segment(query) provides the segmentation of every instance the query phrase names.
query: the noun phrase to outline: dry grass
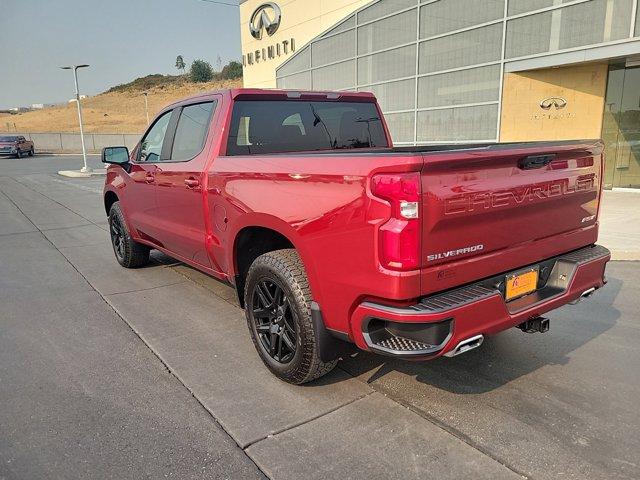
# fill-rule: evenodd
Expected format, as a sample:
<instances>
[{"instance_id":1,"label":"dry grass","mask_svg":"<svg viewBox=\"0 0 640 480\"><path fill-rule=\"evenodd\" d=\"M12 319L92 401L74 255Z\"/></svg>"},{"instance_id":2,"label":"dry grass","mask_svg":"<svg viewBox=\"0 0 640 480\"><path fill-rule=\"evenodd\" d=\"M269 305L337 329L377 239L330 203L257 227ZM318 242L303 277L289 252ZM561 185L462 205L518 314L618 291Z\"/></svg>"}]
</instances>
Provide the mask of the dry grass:
<instances>
[{"instance_id":1,"label":"dry grass","mask_svg":"<svg viewBox=\"0 0 640 480\"><path fill-rule=\"evenodd\" d=\"M124 92L104 93L82 100L84 126L86 133L142 133L147 126L142 91L130 89ZM12 132L16 129L19 133L51 132L78 132L77 112L74 102L67 105L13 115L9 114L0 114L0 132L7 132L7 122ZM204 83L178 82L151 88L148 95L149 111L151 118L166 105L182 98L206 91L227 88L242 87L242 79L236 79Z\"/></svg>"}]
</instances>

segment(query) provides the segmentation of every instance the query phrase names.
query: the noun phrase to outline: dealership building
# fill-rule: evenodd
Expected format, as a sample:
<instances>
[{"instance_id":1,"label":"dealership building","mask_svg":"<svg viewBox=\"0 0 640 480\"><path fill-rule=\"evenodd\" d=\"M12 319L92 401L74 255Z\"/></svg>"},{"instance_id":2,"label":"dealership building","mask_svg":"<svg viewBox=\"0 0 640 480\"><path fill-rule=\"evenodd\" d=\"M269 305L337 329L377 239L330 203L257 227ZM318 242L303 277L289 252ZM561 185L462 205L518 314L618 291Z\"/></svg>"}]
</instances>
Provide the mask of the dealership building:
<instances>
[{"instance_id":1,"label":"dealership building","mask_svg":"<svg viewBox=\"0 0 640 480\"><path fill-rule=\"evenodd\" d=\"M604 138L607 156L605 182L607 187L640 187L640 0L322 0L283 0L276 2L240 0L240 12L245 87L327 90L354 90L375 92L384 113L396 145L497 141L518 141Z\"/></svg>"}]
</instances>

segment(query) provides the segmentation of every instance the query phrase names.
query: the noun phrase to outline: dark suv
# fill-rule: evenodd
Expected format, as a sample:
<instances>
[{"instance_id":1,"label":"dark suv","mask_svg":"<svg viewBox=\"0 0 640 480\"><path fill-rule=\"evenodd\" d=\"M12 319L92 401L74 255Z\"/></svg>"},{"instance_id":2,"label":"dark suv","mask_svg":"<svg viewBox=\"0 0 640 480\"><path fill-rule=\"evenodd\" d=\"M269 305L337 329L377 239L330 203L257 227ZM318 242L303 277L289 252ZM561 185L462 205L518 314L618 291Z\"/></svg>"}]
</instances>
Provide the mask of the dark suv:
<instances>
[{"instance_id":1,"label":"dark suv","mask_svg":"<svg viewBox=\"0 0 640 480\"><path fill-rule=\"evenodd\" d=\"M30 156L34 156L34 145L32 141L28 140L23 136L17 135L13 135L9 136L5 135L6 136L0 136L0 155L14 155L18 158L21 158L23 154L27 154Z\"/></svg>"}]
</instances>

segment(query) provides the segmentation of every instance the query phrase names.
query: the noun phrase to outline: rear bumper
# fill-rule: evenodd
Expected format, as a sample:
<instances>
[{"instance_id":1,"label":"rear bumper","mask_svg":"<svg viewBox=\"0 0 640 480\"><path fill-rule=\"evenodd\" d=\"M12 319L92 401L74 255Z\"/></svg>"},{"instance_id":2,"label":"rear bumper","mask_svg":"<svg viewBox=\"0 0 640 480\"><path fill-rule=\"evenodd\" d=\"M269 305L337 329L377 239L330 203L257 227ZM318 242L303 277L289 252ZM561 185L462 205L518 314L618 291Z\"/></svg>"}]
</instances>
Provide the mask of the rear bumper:
<instances>
[{"instance_id":1,"label":"rear bumper","mask_svg":"<svg viewBox=\"0 0 640 480\"><path fill-rule=\"evenodd\" d=\"M537 291L510 302L505 302L501 282L509 272L421 299L417 304L405 307L393 307L365 301L355 309L350 320L355 342L362 349L393 356L416 359L428 359L447 354L462 342L473 337L495 334L569 303L580 300L585 292L591 293L605 285L605 267L610 258L610 252L602 246L594 245L537 263L541 273Z\"/></svg>"}]
</instances>

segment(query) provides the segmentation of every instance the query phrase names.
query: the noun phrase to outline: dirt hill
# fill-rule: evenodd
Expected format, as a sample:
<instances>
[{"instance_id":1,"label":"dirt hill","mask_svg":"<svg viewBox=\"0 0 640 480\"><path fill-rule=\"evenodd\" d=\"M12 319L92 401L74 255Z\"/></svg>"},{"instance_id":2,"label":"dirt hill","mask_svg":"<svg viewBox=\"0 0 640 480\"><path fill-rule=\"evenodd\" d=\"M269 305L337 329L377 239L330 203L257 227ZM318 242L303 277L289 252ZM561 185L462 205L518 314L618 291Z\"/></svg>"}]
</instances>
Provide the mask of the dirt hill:
<instances>
[{"instance_id":1,"label":"dirt hill","mask_svg":"<svg viewBox=\"0 0 640 480\"><path fill-rule=\"evenodd\" d=\"M153 75L135 80L131 83L114 87L108 91L82 100L84 127L86 133L141 133L147 126L143 91L148 91L149 114L151 118L166 105L182 98L198 93L223 88L242 87L242 79L212 81L207 83L192 83L181 77ZM70 104L17 114L0 114L0 132L17 131L21 133L50 132L78 132L77 112L75 102Z\"/></svg>"}]
</instances>

